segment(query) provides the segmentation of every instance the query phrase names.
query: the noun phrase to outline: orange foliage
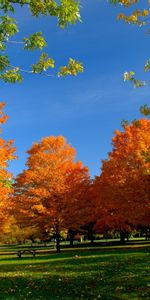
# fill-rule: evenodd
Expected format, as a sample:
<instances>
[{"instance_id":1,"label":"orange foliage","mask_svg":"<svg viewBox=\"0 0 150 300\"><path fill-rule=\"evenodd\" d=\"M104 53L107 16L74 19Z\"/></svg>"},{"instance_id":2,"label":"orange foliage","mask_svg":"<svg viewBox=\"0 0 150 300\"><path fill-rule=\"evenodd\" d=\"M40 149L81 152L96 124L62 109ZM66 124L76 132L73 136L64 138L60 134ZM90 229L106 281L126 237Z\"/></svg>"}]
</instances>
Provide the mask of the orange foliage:
<instances>
[{"instance_id":1,"label":"orange foliage","mask_svg":"<svg viewBox=\"0 0 150 300\"><path fill-rule=\"evenodd\" d=\"M103 214L96 225L99 227L112 228L121 231L130 231L131 228L146 223L150 222L147 217L150 213L150 187L149 183L150 179L150 121L142 118L141 120L134 122L130 125L125 126L125 130L123 132L115 131L115 136L112 140L113 145L113 149L109 156L107 161L103 161L101 175L95 179L95 188L97 192L97 198L98 206L103 208Z\"/></svg>"},{"instance_id":2,"label":"orange foliage","mask_svg":"<svg viewBox=\"0 0 150 300\"><path fill-rule=\"evenodd\" d=\"M29 156L26 164L28 169L17 177L16 186L16 199L15 199L18 210L17 219L21 218L21 222L25 224L35 224L49 232L52 230L56 235L60 235L60 231L63 229L73 229L77 226L82 225L84 218L85 195L87 192L89 184L89 179L88 168L83 166L80 161L75 162L75 149L70 146L62 136L55 137L51 136L42 139L40 143L35 143L28 152Z\"/></svg>"},{"instance_id":3,"label":"orange foliage","mask_svg":"<svg viewBox=\"0 0 150 300\"><path fill-rule=\"evenodd\" d=\"M10 181L12 177L12 173L11 175L7 170L9 160L10 161L15 158L14 153L15 149L13 146L13 142L14 141L10 140L6 142L4 139L0 138L0 223L1 233L5 226L6 228L6 222L8 222L8 214L6 214L6 210L9 206L8 201L9 203L9 198L12 193L12 188L10 184ZM7 116L3 114L3 111L4 103L0 103L0 125L1 125L6 122L8 117Z\"/></svg>"}]
</instances>

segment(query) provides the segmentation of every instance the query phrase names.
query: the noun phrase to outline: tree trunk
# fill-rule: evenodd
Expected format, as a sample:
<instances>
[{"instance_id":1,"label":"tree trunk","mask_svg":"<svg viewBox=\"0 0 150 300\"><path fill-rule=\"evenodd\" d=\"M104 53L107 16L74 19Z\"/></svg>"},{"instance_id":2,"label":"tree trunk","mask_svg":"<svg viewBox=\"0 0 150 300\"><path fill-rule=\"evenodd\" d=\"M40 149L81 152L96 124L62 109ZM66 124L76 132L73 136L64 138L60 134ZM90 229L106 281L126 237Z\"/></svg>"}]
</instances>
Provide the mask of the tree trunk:
<instances>
[{"instance_id":1,"label":"tree trunk","mask_svg":"<svg viewBox=\"0 0 150 300\"><path fill-rule=\"evenodd\" d=\"M94 243L94 239L93 230L94 229L90 228L88 230L88 238L91 242L91 245L95 244Z\"/></svg>"},{"instance_id":2,"label":"tree trunk","mask_svg":"<svg viewBox=\"0 0 150 300\"><path fill-rule=\"evenodd\" d=\"M74 238L75 236L78 232L78 230L73 229L69 229L68 232L68 236L70 243L70 247L73 247L74 246L73 242L74 244Z\"/></svg>"},{"instance_id":3,"label":"tree trunk","mask_svg":"<svg viewBox=\"0 0 150 300\"><path fill-rule=\"evenodd\" d=\"M145 238L146 242L148 239L148 232L146 228Z\"/></svg>"},{"instance_id":4,"label":"tree trunk","mask_svg":"<svg viewBox=\"0 0 150 300\"><path fill-rule=\"evenodd\" d=\"M56 252L59 253L60 251L60 233L58 233L60 232L56 233Z\"/></svg>"},{"instance_id":5,"label":"tree trunk","mask_svg":"<svg viewBox=\"0 0 150 300\"><path fill-rule=\"evenodd\" d=\"M75 246L73 244L74 239L73 235L70 235L70 247L71 247Z\"/></svg>"},{"instance_id":6,"label":"tree trunk","mask_svg":"<svg viewBox=\"0 0 150 300\"><path fill-rule=\"evenodd\" d=\"M130 235L129 231L128 233L127 231L127 241L129 241Z\"/></svg>"},{"instance_id":7,"label":"tree trunk","mask_svg":"<svg viewBox=\"0 0 150 300\"><path fill-rule=\"evenodd\" d=\"M120 241L123 246L125 243L125 237L126 235L124 231L120 231Z\"/></svg>"},{"instance_id":8,"label":"tree trunk","mask_svg":"<svg viewBox=\"0 0 150 300\"><path fill-rule=\"evenodd\" d=\"M91 231L91 239L90 237L91 241L92 246L94 243L94 238L93 231Z\"/></svg>"}]
</instances>

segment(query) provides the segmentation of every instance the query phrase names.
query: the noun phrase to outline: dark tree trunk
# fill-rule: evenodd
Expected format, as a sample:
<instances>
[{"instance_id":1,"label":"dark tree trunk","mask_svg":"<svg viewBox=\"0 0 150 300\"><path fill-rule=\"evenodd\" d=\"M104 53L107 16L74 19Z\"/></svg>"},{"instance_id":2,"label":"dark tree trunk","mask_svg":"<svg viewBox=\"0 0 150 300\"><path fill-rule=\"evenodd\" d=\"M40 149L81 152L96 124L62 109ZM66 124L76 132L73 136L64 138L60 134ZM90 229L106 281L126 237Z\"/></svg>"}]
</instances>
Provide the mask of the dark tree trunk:
<instances>
[{"instance_id":1,"label":"dark tree trunk","mask_svg":"<svg viewBox=\"0 0 150 300\"><path fill-rule=\"evenodd\" d=\"M74 235L72 234L70 234L70 247L71 247L75 246L73 245L74 239Z\"/></svg>"},{"instance_id":2,"label":"dark tree trunk","mask_svg":"<svg viewBox=\"0 0 150 300\"><path fill-rule=\"evenodd\" d=\"M128 233L127 231L127 241L129 241L130 235L129 231Z\"/></svg>"},{"instance_id":3,"label":"dark tree trunk","mask_svg":"<svg viewBox=\"0 0 150 300\"><path fill-rule=\"evenodd\" d=\"M94 243L94 238L93 231L91 231L91 238L90 238L92 246Z\"/></svg>"},{"instance_id":4,"label":"dark tree trunk","mask_svg":"<svg viewBox=\"0 0 150 300\"><path fill-rule=\"evenodd\" d=\"M94 243L94 237L93 228L89 228L88 231L88 238L91 242L91 245L95 244Z\"/></svg>"},{"instance_id":5,"label":"dark tree trunk","mask_svg":"<svg viewBox=\"0 0 150 300\"><path fill-rule=\"evenodd\" d=\"M146 228L145 238L146 242L148 239L148 232Z\"/></svg>"},{"instance_id":6,"label":"dark tree trunk","mask_svg":"<svg viewBox=\"0 0 150 300\"><path fill-rule=\"evenodd\" d=\"M60 251L60 233L58 228L56 231L56 252L59 253Z\"/></svg>"},{"instance_id":7,"label":"dark tree trunk","mask_svg":"<svg viewBox=\"0 0 150 300\"><path fill-rule=\"evenodd\" d=\"M120 231L120 242L123 246L125 244L125 240L126 234L124 231Z\"/></svg>"},{"instance_id":8,"label":"dark tree trunk","mask_svg":"<svg viewBox=\"0 0 150 300\"><path fill-rule=\"evenodd\" d=\"M68 232L68 236L70 243L70 247L73 247L74 246L73 241L74 243L74 238L78 231L74 229L73 231L73 229L69 229Z\"/></svg>"}]
</instances>

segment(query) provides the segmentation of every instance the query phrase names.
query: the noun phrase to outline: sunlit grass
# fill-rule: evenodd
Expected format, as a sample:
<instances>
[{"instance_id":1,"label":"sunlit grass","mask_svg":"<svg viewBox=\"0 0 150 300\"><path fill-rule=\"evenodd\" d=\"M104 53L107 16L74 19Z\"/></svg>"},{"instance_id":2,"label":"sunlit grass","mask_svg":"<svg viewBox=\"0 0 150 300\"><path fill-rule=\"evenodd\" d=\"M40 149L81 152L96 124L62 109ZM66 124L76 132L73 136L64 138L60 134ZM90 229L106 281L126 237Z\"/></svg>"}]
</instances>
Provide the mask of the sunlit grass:
<instances>
[{"instance_id":1,"label":"sunlit grass","mask_svg":"<svg viewBox=\"0 0 150 300\"><path fill-rule=\"evenodd\" d=\"M95 250L68 252L57 254L41 255L34 258L27 255L20 259L14 256L0 256L0 299L10 300L23 299L21 300L29 299L36 300L40 299L47 300L53 300L57 299L68 300L74 299L75 300L81 299L94 300L98 299L109 300L121 299L124 300L131 300L150 299L150 258L149 247L143 249L117 250L107 250L101 251Z\"/></svg>"}]
</instances>

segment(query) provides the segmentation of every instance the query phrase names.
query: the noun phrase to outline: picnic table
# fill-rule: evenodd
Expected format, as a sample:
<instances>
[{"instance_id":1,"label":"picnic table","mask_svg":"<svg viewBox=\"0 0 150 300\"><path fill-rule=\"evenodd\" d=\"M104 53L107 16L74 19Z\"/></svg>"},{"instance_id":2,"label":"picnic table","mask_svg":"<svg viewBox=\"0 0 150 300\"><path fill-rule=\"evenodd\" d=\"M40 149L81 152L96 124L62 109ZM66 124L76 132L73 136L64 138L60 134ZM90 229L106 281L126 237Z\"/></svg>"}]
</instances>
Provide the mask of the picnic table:
<instances>
[{"instance_id":1,"label":"picnic table","mask_svg":"<svg viewBox=\"0 0 150 300\"><path fill-rule=\"evenodd\" d=\"M30 249L25 249L23 250L19 250L17 251L17 255L20 259L21 258L23 254L32 254L34 258L36 254L36 250Z\"/></svg>"}]
</instances>

